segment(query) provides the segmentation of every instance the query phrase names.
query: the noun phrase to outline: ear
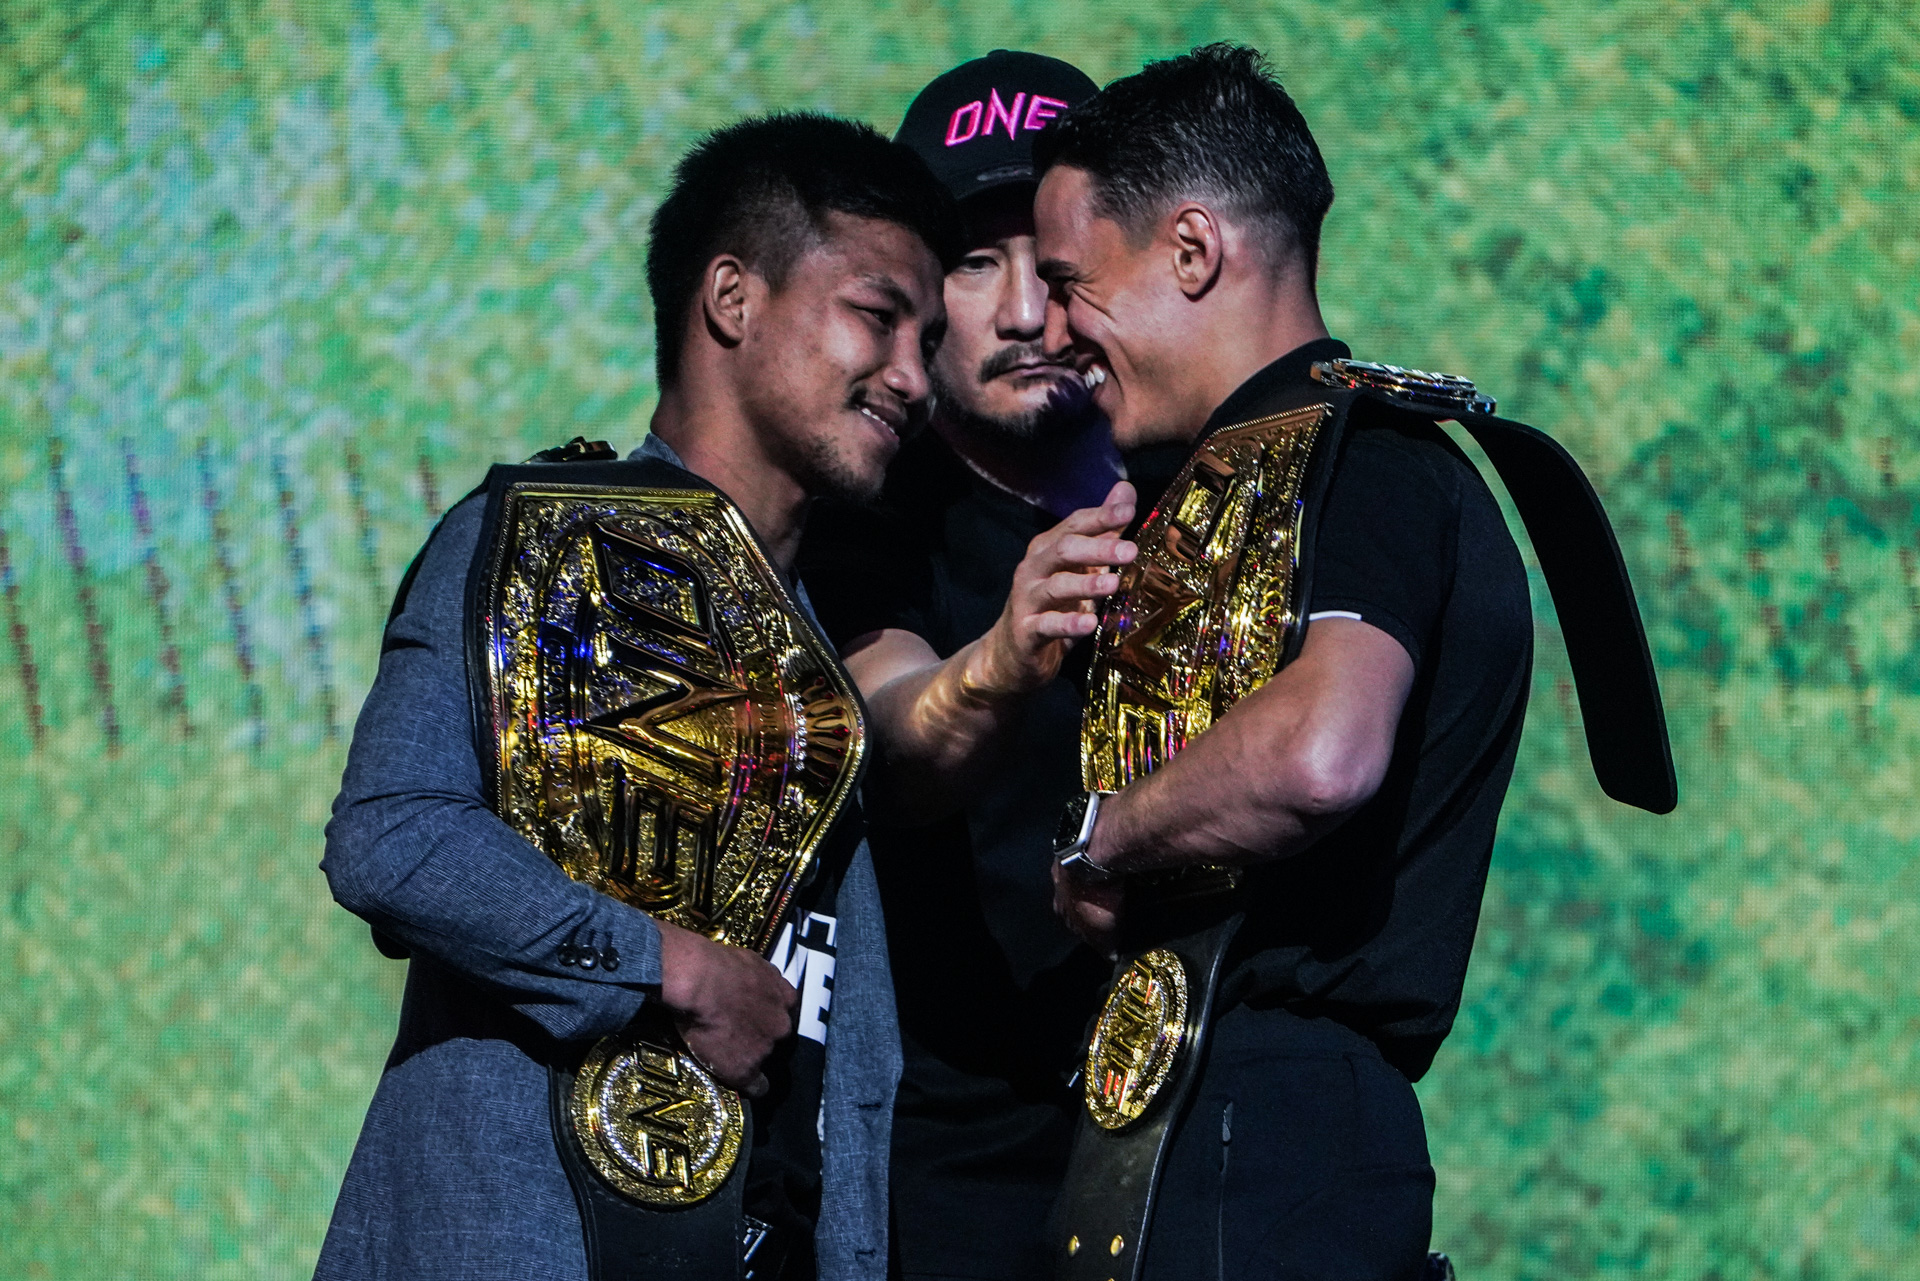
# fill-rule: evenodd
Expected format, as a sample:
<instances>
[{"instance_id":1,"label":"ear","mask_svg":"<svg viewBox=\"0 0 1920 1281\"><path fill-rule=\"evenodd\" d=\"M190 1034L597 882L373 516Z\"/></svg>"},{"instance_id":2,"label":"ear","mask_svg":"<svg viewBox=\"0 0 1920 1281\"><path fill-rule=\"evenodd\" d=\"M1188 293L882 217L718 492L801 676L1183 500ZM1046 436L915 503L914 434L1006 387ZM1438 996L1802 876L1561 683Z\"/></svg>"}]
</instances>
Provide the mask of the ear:
<instances>
[{"instance_id":1,"label":"ear","mask_svg":"<svg viewBox=\"0 0 1920 1281\"><path fill-rule=\"evenodd\" d=\"M1210 290L1219 277L1223 267L1224 253L1223 228L1214 213L1206 205L1187 201L1174 210L1167 225L1172 247L1172 265L1176 279L1183 293L1190 299L1197 299Z\"/></svg>"},{"instance_id":2,"label":"ear","mask_svg":"<svg viewBox=\"0 0 1920 1281\"><path fill-rule=\"evenodd\" d=\"M735 347L744 341L758 299L754 287L758 281L741 260L730 254L721 254L710 262L702 280L700 302L703 318L710 334L724 346Z\"/></svg>"}]
</instances>

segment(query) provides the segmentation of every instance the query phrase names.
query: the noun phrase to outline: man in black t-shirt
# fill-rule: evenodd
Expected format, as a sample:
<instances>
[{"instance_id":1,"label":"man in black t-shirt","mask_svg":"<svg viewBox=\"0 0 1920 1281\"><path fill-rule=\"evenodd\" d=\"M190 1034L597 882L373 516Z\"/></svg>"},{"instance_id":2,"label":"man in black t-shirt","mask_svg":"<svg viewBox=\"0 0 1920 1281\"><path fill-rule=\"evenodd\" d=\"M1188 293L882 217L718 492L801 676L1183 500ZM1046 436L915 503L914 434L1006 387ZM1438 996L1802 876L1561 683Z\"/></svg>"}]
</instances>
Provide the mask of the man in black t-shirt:
<instances>
[{"instance_id":1,"label":"man in black t-shirt","mask_svg":"<svg viewBox=\"0 0 1920 1281\"><path fill-rule=\"evenodd\" d=\"M1127 877L1211 865L1240 869L1243 922L1225 950L1202 1067L1173 1130L1143 1248L1113 1239L1135 1277L1412 1278L1427 1256L1433 1177L1412 1082L1426 1071L1457 1010L1499 813L1522 726L1531 660L1528 587L1518 553L1487 486L1433 423L1399 411L1362 414L1310 372L1349 353L1325 334L1314 288L1319 226L1334 196L1325 165L1300 113L1251 49L1210 45L1115 83L1042 140L1036 212L1042 275L1052 288L1048 348L1080 355L1119 442L1206 441L1238 425L1326 403L1326 444L1307 458L1295 542L1306 627L1294 657L1143 777L1098 801L1056 868L1062 910L1086 937L1102 943L1121 923Z\"/></svg>"},{"instance_id":2,"label":"man in black t-shirt","mask_svg":"<svg viewBox=\"0 0 1920 1281\"><path fill-rule=\"evenodd\" d=\"M906 1278L1034 1279L1049 1274L1042 1229L1067 1159L1079 1095L1068 1087L1110 968L1055 918L1046 852L1062 804L1079 789L1080 690L1071 672L1054 674L1031 691L1016 731L999 736L990 762L965 784L939 796L911 790L878 768L869 789L874 857L887 918L905 1058L894 1123L892 1185L897 1266ZM879 512L823 503L813 514L799 565L823 624L867 690L873 670L930 669L982 637L1002 618L1015 573L1031 542L1075 509L1099 504L1124 472L1071 359L1042 351L1047 291L1033 270L1031 142L1043 126L1096 87L1066 62L1000 50L938 77L913 101L899 132L960 200L969 249L944 282L949 330L929 368L936 392L932 426L901 447ZM876 727L885 741L885 696L874 698Z\"/></svg>"}]
</instances>

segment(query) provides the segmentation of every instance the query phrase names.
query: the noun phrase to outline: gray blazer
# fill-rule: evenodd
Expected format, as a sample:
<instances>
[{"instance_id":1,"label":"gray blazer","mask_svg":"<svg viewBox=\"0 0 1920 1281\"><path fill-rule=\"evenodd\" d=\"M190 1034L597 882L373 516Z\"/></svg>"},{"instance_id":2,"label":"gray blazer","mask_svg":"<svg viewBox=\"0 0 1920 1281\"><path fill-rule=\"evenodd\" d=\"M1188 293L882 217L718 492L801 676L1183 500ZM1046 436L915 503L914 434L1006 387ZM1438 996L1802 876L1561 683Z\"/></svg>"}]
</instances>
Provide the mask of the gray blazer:
<instances>
[{"instance_id":1,"label":"gray blazer","mask_svg":"<svg viewBox=\"0 0 1920 1281\"><path fill-rule=\"evenodd\" d=\"M650 917L570 879L486 808L473 742L463 636L466 577L479 534L484 498L475 497L449 511L430 543L403 612L387 627L377 679L358 719L321 866L339 903L412 950L399 1031L349 1166L318 1264L316 1278L585 1281L582 1223L550 1132L546 1063L562 1043L591 1040L622 1028L660 986L658 933ZM826 1051L822 1209L815 1240L821 1281L884 1281L887 1255L887 1153L901 1053L877 885L863 841L840 888L835 987ZM559 948L574 939L618 948L619 969L586 971L559 963ZM653 437L635 455L678 459Z\"/></svg>"}]
</instances>

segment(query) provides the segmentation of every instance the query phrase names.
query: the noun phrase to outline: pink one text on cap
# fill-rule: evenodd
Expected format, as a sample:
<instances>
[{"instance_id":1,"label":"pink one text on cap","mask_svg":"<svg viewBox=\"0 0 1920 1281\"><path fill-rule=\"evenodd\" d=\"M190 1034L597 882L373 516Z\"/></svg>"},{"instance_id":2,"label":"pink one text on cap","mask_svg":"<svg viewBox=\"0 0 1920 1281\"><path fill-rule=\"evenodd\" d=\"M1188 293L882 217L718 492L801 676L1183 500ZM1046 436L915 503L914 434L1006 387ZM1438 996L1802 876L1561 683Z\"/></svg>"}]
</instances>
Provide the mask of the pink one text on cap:
<instances>
[{"instance_id":1,"label":"pink one text on cap","mask_svg":"<svg viewBox=\"0 0 1920 1281\"><path fill-rule=\"evenodd\" d=\"M1038 131L1070 105L1067 101L1036 94L1014 93L1010 105L1000 97L997 89L990 89L988 100L975 100L959 107L952 113L944 141L947 147L957 146L978 137L990 137L1002 124L1009 139L1016 137L1016 130Z\"/></svg>"}]
</instances>

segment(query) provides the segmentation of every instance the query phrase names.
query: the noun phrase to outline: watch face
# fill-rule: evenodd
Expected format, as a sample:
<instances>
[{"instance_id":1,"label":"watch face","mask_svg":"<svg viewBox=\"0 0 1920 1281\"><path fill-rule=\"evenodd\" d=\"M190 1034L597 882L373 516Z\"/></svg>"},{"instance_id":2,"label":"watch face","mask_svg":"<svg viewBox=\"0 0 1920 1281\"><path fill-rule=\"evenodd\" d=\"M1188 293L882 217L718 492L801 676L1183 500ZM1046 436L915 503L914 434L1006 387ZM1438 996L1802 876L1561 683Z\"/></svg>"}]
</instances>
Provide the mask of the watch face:
<instances>
[{"instance_id":1,"label":"watch face","mask_svg":"<svg viewBox=\"0 0 1920 1281\"><path fill-rule=\"evenodd\" d=\"M1064 808L1054 841L1054 850L1056 854L1067 852L1079 842L1091 794L1083 792L1070 799Z\"/></svg>"}]
</instances>

